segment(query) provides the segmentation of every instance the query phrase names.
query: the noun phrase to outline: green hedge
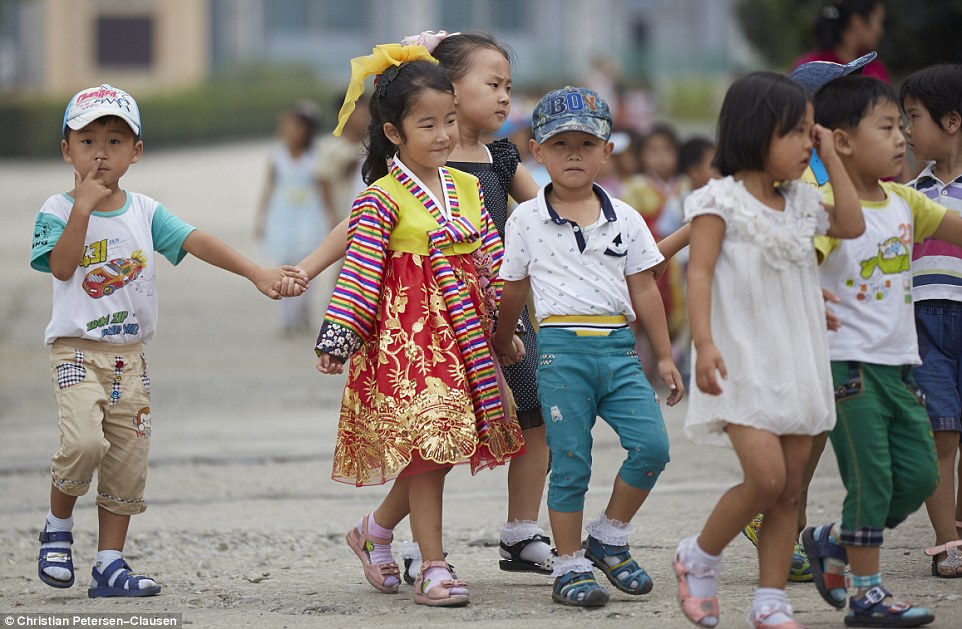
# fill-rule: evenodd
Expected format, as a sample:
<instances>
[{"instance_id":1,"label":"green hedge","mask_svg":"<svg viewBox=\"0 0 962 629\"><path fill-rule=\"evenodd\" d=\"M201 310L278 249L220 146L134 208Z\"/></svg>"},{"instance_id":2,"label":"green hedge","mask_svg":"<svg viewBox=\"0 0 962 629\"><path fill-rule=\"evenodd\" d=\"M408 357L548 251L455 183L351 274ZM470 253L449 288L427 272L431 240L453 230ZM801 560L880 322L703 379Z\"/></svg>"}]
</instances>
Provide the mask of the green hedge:
<instances>
[{"instance_id":1,"label":"green hedge","mask_svg":"<svg viewBox=\"0 0 962 629\"><path fill-rule=\"evenodd\" d=\"M144 140L152 147L202 143L217 140L267 136L275 130L278 113L299 99L306 98L322 105L324 120L322 128L332 127L336 112L332 111L335 90L320 84L310 68L257 66L240 69L215 76L203 84L194 87L143 95L134 94L140 108L144 126ZM60 155L60 126L67 99L4 99L0 104L0 157L51 157Z\"/></svg>"}]
</instances>

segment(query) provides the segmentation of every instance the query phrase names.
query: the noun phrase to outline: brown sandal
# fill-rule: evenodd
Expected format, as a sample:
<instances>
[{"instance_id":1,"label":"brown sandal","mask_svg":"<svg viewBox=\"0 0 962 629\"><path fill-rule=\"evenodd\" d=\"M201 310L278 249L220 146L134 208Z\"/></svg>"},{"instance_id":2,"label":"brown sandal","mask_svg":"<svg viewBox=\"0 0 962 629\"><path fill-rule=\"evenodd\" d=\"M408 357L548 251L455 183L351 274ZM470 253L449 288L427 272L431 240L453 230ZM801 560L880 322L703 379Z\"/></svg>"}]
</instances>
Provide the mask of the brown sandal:
<instances>
[{"instance_id":1,"label":"brown sandal","mask_svg":"<svg viewBox=\"0 0 962 629\"><path fill-rule=\"evenodd\" d=\"M372 586L381 592L390 593L398 593L400 584L400 570L398 564L393 561L388 563L372 564L370 553L373 548L373 544L390 545L393 540L393 536L387 539L373 536L367 530L369 516L367 515L362 518L361 531L354 527L347 533L346 538L347 543L361 561L365 577ZM392 587L384 584L392 576L396 581Z\"/></svg>"},{"instance_id":2,"label":"brown sandal","mask_svg":"<svg viewBox=\"0 0 962 629\"><path fill-rule=\"evenodd\" d=\"M423 591L423 579L426 572L432 568L442 568L449 571L449 565L444 561L426 561L421 564L420 572L414 584L414 603L431 606L462 606L469 603L469 594L453 594L452 589L457 588L466 588L466 583L459 579L450 579L439 582L426 592Z\"/></svg>"}]
</instances>

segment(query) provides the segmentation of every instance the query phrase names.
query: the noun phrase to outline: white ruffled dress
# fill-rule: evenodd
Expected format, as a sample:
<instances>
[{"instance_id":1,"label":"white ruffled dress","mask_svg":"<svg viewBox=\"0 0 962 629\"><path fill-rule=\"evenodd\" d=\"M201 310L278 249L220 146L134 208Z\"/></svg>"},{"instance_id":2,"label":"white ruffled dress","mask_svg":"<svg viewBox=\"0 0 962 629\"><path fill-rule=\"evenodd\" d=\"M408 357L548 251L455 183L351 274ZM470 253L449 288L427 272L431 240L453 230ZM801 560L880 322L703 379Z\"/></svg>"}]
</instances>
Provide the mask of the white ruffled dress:
<instances>
[{"instance_id":1,"label":"white ruffled dress","mask_svg":"<svg viewBox=\"0 0 962 629\"><path fill-rule=\"evenodd\" d=\"M711 327L713 339L725 363L728 378L719 382L723 392L715 397L699 391L693 376L685 427L687 436L696 443L731 445L724 429L730 423L750 426L778 434L815 435L832 429L836 421L824 310L813 237L826 231L829 223L818 190L807 183L795 182L784 185L785 211L773 210L760 202L732 177L713 181L690 195L685 204L686 221L705 214L717 215L725 221L725 235L715 267L711 299ZM692 369L698 356L692 348Z\"/></svg>"}]
</instances>

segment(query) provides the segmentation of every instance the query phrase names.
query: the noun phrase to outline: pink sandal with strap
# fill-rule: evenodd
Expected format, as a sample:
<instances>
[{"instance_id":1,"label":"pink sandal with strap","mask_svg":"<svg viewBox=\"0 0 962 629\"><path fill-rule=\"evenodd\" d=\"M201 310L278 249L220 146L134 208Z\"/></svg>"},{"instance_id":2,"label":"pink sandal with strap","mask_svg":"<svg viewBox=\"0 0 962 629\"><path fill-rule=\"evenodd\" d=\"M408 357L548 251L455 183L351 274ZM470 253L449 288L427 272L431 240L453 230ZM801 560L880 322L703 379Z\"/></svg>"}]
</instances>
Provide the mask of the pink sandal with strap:
<instances>
[{"instance_id":1,"label":"pink sandal with strap","mask_svg":"<svg viewBox=\"0 0 962 629\"><path fill-rule=\"evenodd\" d=\"M390 545L393 540L393 536L387 539L373 536L368 532L368 515L362 519L362 531L358 531L357 527L352 527L346 536L347 543L360 560L366 579L373 587L382 592L389 593L398 593L400 584L400 570L398 564L394 562L375 564L371 562L370 552L373 548L373 544ZM396 580L393 586L384 585L386 581L392 577Z\"/></svg>"},{"instance_id":2,"label":"pink sandal with strap","mask_svg":"<svg viewBox=\"0 0 962 629\"><path fill-rule=\"evenodd\" d=\"M423 591L425 573L432 568L450 569L446 561L425 561L421 565L419 574L414 584L414 603L431 606L462 606L469 603L469 594L453 594L452 590L456 588L466 589L466 583L459 579L447 579L435 584L427 593Z\"/></svg>"},{"instance_id":3,"label":"pink sandal with strap","mask_svg":"<svg viewBox=\"0 0 962 629\"><path fill-rule=\"evenodd\" d=\"M791 618L794 612L791 606L786 602L770 605L764 605L758 615L753 615L751 608L748 613L748 622L753 625L756 629L807 629L805 626L800 624ZM765 624L765 620L777 613L781 613L789 617L789 620L776 624Z\"/></svg>"},{"instance_id":4,"label":"pink sandal with strap","mask_svg":"<svg viewBox=\"0 0 962 629\"><path fill-rule=\"evenodd\" d=\"M711 627L716 627L718 623L710 624L704 624L704 620L709 617L719 618L719 610L717 597L705 598L700 598L692 596L688 588L687 577L692 571L681 561L679 556L676 552L673 563L678 582L678 598L683 612L686 618L698 626ZM717 576L717 570L707 569L700 576Z\"/></svg>"},{"instance_id":5,"label":"pink sandal with strap","mask_svg":"<svg viewBox=\"0 0 962 629\"><path fill-rule=\"evenodd\" d=\"M955 578L962 577L962 540L948 542L948 543L927 548L924 549L924 553L928 556L932 557L932 575L947 578ZM946 552L946 558L939 562L937 556Z\"/></svg>"}]
</instances>

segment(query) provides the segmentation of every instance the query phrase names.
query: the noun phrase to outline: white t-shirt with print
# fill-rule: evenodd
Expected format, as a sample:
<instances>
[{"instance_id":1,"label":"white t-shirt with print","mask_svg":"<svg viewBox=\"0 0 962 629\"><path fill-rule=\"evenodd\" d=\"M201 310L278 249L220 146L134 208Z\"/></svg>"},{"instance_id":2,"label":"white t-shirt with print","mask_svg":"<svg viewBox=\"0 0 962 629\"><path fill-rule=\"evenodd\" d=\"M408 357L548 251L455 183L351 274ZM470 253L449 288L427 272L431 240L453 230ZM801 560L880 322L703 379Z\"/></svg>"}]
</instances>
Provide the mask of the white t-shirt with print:
<instances>
[{"instance_id":1,"label":"white t-shirt with print","mask_svg":"<svg viewBox=\"0 0 962 629\"><path fill-rule=\"evenodd\" d=\"M499 274L502 279L510 281L520 280L530 276L536 317L539 322L552 315L625 315L629 321L636 319L624 277L649 269L664 259L642 217L628 205L611 197L599 186L594 186L601 203L599 219L593 226L580 226L559 217L546 200L548 185L536 197L519 205L508 219L505 232L505 252ZM584 236L584 227L589 227L590 235Z\"/></svg>"},{"instance_id":2,"label":"white t-shirt with print","mask_svg":"<svg viewBox=\"0 0 962 629\"><path fill-rule=\"evenodd\" d=\"M913 245L932 235L941 222L946 210L920 193L905 186L889 182L880 182L887 198L880 202L861 201L866 228L864 234L854 239L842 240L823 237L816 239L816 247L823 260L820 269L822 286L838 296L842 302L830 305L842 322L842 328L828 333L830 358L834 361L855 361L886 365L920 365L913 305L911 262ZM831 188L826 190L827 202L832 202Z\"/></svg>"},{"instance_id":3,"label":"white t-shirt with print","mask_svg":"<svg viewBox=\"0 0 962 629\"><path fill-rule=\"evenodd\" d=\"M157 311L155 250L176 265L187 254L182 248L183 241L194 228L172 215L156 201L142 194L126 192L126 204L115 212L92 212L84 240L85 248L83 260L69 280L63 281L53 277L53 313L45 332L45 344L51 344L58 338L81 338L116 344L151 341L156 329ZM37 217L31 255L31 267L49 273L49 255L64 231L74 200L64 193L47 198Z\"/></svg>"}]
</instances>

